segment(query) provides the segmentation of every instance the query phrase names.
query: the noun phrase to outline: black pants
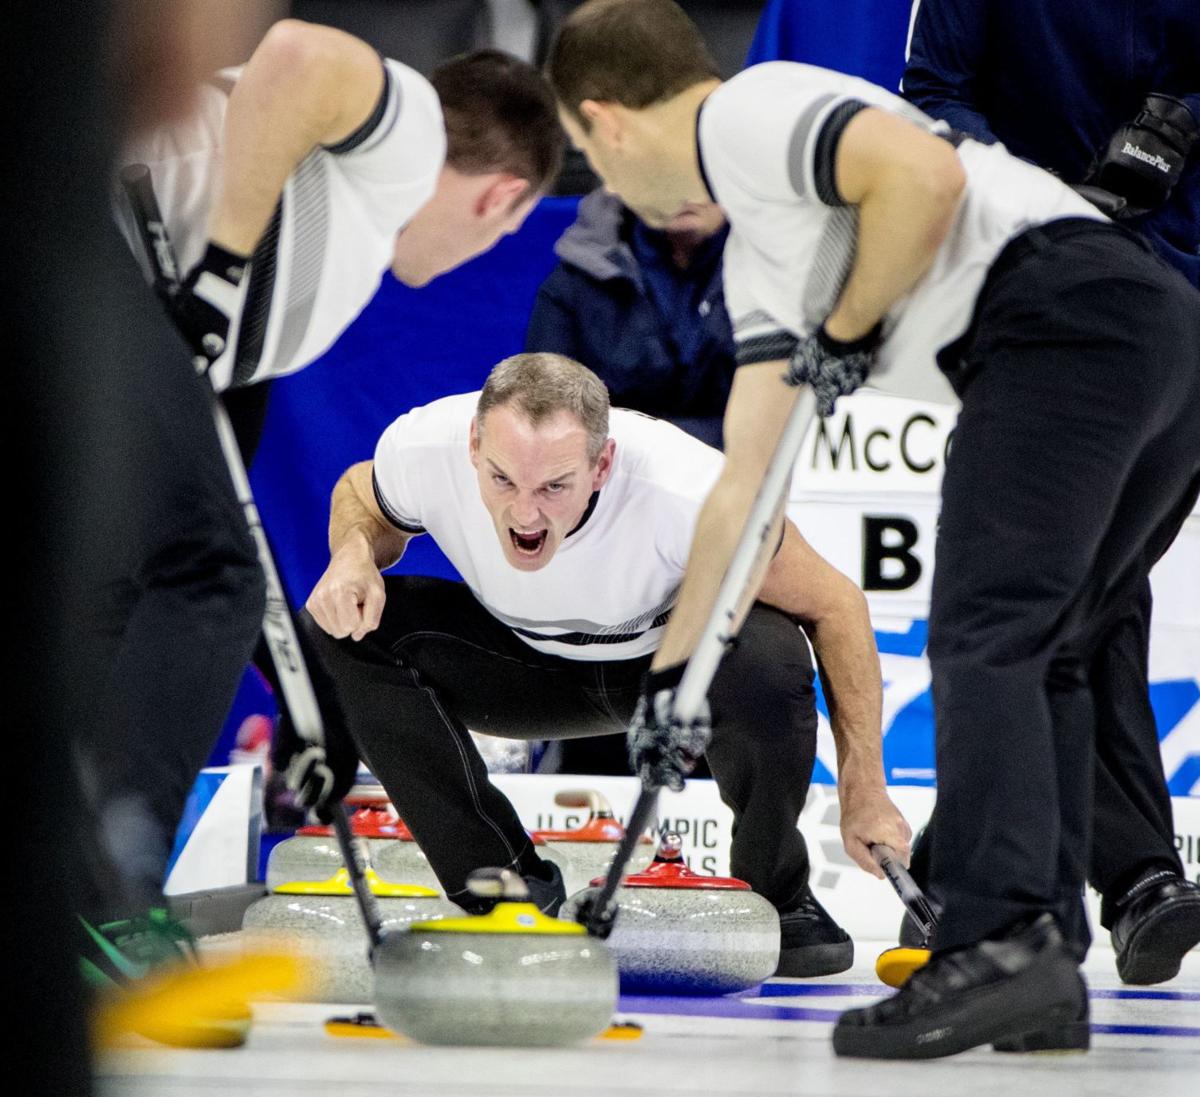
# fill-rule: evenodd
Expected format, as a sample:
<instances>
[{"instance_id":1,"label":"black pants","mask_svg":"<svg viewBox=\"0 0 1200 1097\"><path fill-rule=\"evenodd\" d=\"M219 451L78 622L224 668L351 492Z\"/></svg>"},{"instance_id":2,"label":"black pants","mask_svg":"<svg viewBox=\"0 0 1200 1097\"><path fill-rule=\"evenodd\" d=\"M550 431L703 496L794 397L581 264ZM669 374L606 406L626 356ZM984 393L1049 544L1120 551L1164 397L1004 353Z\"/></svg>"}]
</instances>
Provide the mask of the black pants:
<instances>
[{"instance_id":1,"label":"black pants","mask_svg":"<svg viewBox=\"0 0 1200 1097\"><path fill-rule=\"evenodd\" d=\"M157 901L187 794L217 739L261 626L265 592L257 555L217 441L207 383L193 372L186 349L127 253L115 257L124 275L126 360L103 387L96 415L106 436L99 464L86 473L107 486L105 504L91 524L90 596L78 623L80 645L93 654L84 663L91 703L80 727L84 777L97 813L93 887L81 891L81 906L96 917Z\"/></svg>"},{"instance_id":2,"label":"black pants","mask_svg":"<svg viewBox=\"0 0 1200 1097\"><path fill-rule=\"evenodd\" d=\"M387 602L380 629L364 644L331 638L302 613L310 644L337 690L323 674L317 674L324 712L331 713L340 701L340 719L425 852L448 894L461 895L469 872L485 866L528 867L536 854L510 802L492 783L467 730L516 738L568 738L610 733L624 727L632 714L649 657L615 662L577 662L536 652L488 613L463 584L425 577L387 576ZM805 640L793 619L775 610L756 604L716 677L710 695L714 728L707 758L723 800L734 812L731 870L785 910L807 887L808 854L796 824L806 796L815 757L816 719L812 665Z\"/></svg>"},{"instance_id":3,"label":"black pants","mask_svg":"<svg viewBox=\"0 0 1200 1097\"><path fill-rule=\"evenodd\" d=\"M1068 220L1023 234L998 257L981 294L972 328L947 366L964 399L944 481L930 619L930 651L936 719L938 801L931 853L931 884L947 905L934 944L946 949L985 937L1030 914L1052 910L1080 950L1089 939L1081 900L1090 846L1096 757L1118 773L1149 760L1148 721L1113 719L1131 682L1144 693L1137 656L1121 681L1106 672L1114 641L1136 616L1150 569L1172 541L1200 491L1200 296L1135 237L1108 225ZM1099 683L1123 697L1104 699Z\"/></svg>"},{"instance_id":4,"label":"black pants","mask_svg":"<svg viewBox=\"0 0 1200 1097\"><path fill-rule=\"evenodd\" d=\"M1096 710L1097 729L1091 846L1086 880L1101 896L1101 925L1111 929L1116 915L1115 904L1145 872L1164 869L1182 874L1183 866L1174 843L1173 817L1154 717L1149 701L1147 664L1151 599L1148 580L1100 645L1089 672ZM928 888L930 852L937 822L932 818L913 850L912 874L919 884Z\"/></svg>"}]
</instances>

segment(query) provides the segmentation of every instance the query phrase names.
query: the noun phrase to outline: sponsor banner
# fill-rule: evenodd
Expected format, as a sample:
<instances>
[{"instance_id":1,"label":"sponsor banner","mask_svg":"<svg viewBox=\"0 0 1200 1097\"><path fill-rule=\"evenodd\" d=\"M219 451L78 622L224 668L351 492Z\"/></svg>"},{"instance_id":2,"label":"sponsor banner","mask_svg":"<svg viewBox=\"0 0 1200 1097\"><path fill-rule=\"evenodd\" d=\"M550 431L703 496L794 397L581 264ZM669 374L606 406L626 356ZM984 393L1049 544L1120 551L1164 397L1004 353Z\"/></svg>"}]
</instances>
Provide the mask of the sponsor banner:
<instances>
[{"instance_id":1,"label":"sponsor banner","mask_svg":"<svg viewBox=\"0 0 1200 1097\"><path fill-rule=\"evenodd\" d=\"M798 825L806 840L811 862L811 882L817 897L854 938L888 940L895 938L903 910L890 885L871 876L855 865L844 851L839 828L840 810L835 788L813 784ZM685 857L693 870L706 875L729 875L731 811L722 803L712 780L690 780L681 793L664 791L660 796L656 830L674 829L683 837ZM527 829L565 829L580 825L587 819L586 809L564 809L554 805L554 794L562 790L584 787L598 791L609 800L618 818L626 819L637 796L638 784L634 778L558 775L496 774L491 779L510 799ZM1200 882L1200 797L1174 798L1176 841L1188 876ZM915 831L926 823L933 807L934 790L926 787L897 787L888 791ZM1093 926L1098 927L1098 899L1088 892Z\"/></svg>"},{"instance_id":2,"label":"sponsor banner","mask_svg":"<svg viewBox=\"0 0 1200 1097\"><path fill-rule=\"evenodd\" d=\"M815 549L863 588L867 597L881 655L884 684L885 763L889 784L933 784L933 712L925 647L940 485L947 455L953 442L954 409L864 391L839 401L836 414L810 428L793 479L788 513ZM1172 795L1200 795L1200 513L1198 509L1152 574L1155 603L1150 650L1150 697L1157 721L1165 770ZM832 738L823 699L816 780L830 782L836 772Z\"/></svg>"}]
</instances>

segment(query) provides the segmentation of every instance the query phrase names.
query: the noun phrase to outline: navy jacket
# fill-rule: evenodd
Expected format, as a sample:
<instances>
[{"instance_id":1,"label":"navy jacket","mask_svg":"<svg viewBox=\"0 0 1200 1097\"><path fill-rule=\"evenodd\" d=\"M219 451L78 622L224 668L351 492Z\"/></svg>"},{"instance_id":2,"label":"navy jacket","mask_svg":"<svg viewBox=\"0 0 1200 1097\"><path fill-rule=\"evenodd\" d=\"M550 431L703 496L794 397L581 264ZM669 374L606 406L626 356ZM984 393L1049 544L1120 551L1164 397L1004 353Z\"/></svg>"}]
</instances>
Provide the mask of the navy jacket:
<instances>
[{"instance_id":1,"label":"navy jacket","mask_svg":"<svg viewBox=\"0 0 1200 1097\"><path fill-rule=\"evenodd\" d=\"M633 218L616 197L597 190L581 201L577 220L554 246L560 262L538 291L526 339L526 351L550 351L567 355L592 369L609 387L613 405L630 408L671 421L712 445L721 446L721 422L735 367L731 326L722 295L720 248L716 247L714 260L689 273L700 280L693 320L700 330L685 361L653 300L649 284L630 244Z\"/></svg>"},{"instance_id":2,"label":"navy jacket","mask_svg":"<svg viewBox=\"0 0 1200 1097\"><path fill-rule=\"evenodd\" d=\"M1148 92L1162 92L1184 99L1200 121L1200 0L919 0L902 92L924 111L981 140L1003 142L1013 153L1054 171L1069 183L1082 182L1097 152L1103 149L1119 126L1133 119ZM1127 223L1149 239L1161 255L1200 287L1200 149L1193 149L1183 176L1164 206Z\"/></svg>"}]
</instances>

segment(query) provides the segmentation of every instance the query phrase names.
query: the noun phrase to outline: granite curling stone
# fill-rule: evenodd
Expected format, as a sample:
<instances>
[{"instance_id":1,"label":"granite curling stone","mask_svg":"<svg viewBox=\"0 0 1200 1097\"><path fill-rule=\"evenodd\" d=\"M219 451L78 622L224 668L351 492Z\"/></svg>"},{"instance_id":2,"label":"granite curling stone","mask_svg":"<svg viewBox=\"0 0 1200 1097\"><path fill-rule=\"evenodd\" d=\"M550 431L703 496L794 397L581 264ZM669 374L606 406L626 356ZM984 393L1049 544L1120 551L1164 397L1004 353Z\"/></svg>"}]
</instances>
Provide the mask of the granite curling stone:
<instances>
[{"instance_id":1,"label":"granite curling stone","mask_svg":"<svg viewBox=\"0 0 1200 1097\"><path fill-rule=\"evenodd\" d=\"M488 869L472 875L468 885L474 895L498 899L490 914L412 924L404 931L387 935L377 949L375 961L375 1003L378 1020L395 1031L426 1044L493 1046L556 1046L576 1043L605 1031L616 1006L617 976L615 960L604 943L587 935L581 926L546 917L529 900L525 882L510 870Z\"/></svg>"},{"instance_id":2,"label":"granite curling stone","mask_svg":"<svg viewBox=\"0 0 1200 1097\"><path fill-rule=\"evenodd\" d=\"M537 850L543 859L555 862L560 868L568 895L587 887L594 878L606 873L625 831L623 824L617 820L607 799L595 790L565 790L555 794L555 804L562 807L588 809L588 819L577 828L564 830L538 830L533 832L534 839L544 843L544 848ZM654 855L654 844L649 837L643 835L631 858L630 871L640 870L650 863Z\"/></svg>"},{"instance_id":3,"label":"granite curling stone","mask_svg":"<svg viewBox=\"0 0 1200 1097\"><path fill-rule=\"evenodd\" d=\"M720 995L752 988L774 974L780 957L780 922L774 906L739 879L702 876L691 871L682 858L682 840L677 833L665 833L653 863L642 872L629 876L617 892L618 914L608 943L617 959L623 993L665 995ZM597 890L603 879L597 877L592 887L568 899L559 916L573 919L583 897Z\"/></svg>"},{"instance_id":4,"label":"granite curling stone","mask_svg":"<svg viewBox=\"0 0 1200 1097\"><path fill-rule=\"evenodd\" d=\"M351 815L351 827L353 835L364 840L373 866L382 880L396 883L413 884L440 890L440 885L427 860L404 823L388 803L362 806ZM280 843L271 851L266 872L266 886L272 890L294 881L326 881L345 865L332 826L305 826L296 831L296 835Z\"/></svg>"},{"instance_id":5,"label":"granite curling stone","mask_svg":"<svg viewBox=\"0 0 1200 1097\"><path fill-rule=\"evenodd\" d=\"M341 868L327 881L294 881L283 885L248 908L243 919L243 942L249 950L282 950L299 957L306 967L305 998L315 1001L365 1003L372 1000L374 983L368 955L369 940L346 868ZM432 888L383 882L371 868L365 873L372 893L377 897L383 933L394 932L416 921L429 925L439 919L461 916L463 911Z\"/></svg>"}]
</instances>

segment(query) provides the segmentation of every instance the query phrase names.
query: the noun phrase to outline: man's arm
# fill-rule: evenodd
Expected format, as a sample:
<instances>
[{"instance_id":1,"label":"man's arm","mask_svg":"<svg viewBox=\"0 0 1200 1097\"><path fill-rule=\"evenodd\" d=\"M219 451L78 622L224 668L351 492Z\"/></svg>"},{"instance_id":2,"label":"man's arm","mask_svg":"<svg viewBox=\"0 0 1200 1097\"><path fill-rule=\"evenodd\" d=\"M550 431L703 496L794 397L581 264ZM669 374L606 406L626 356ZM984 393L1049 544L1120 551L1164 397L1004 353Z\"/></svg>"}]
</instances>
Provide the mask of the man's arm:
<instances>
[{"instance_id":1,"label":"man's arm","mask_svg":"<svg viewBox=\"0 0 1200 1097\"><path fill-rule=\"evenodd\" d=\"M976 87L985 49L988 0L920 0L913 23L902 87L904 96L928 114L985 143L994 143L996 138L976 101Z\"/></svg>"},{"instance_id":2,"label":"man's arm","mask_svg":"<svg viewBox=\"0 0 1200 1097\"><path fill-rule=\"evenodd\" d=\"M367 44L337 29L286 19L274 25L254 53L231 93L225 120L222 179L208 226L211 241L237 255L250 256L267 226L288 176L316 146L336 144L351 135L368 119L379 100L385 82L380 56Z\"/></svg>"},{"instance_id":3,"label":"man's arm","mask_svg":"<svg viewBox=\"0 0 1200 1097\"><path fill-rule=\"evenodd\" d=\"M840 201L859 207L859 231L854 263L842 294L823 325L830 338L849 343L866 336L929 269L948 231L965 184L965 175L953 146L906 120L879 109L865 108L849 119L837 142L834 164L834 184ZM703 629L752 504L795 399L795 391L783 383L789 362L777 360L739 367L735 377L725 417L726 462L721 475L701 510L679 599L653 664L655 671L670 667L689 658Z\"/></svg>"},{"instance_id":4,"label":"man's arm","mask_svg":"<svg viewBox=\"0 0 1200 1097\"><path fill-rule=\"evenodd\" d=\"M768 570L758 599L800 619L812 644L825 690L837 752L841 826L846 850L861 867L879 877L883 874L868 850L872 842L888 843L907 863L911 829L887 796L882 759L882 683L878 656L865 599L861 591L808 545L791 521L784 522L784 539Z\"/></svg>"},{"instance_id":5,"label":"man's arm","mask_svg":"<svg viewBox=\"0 0 1200 1097\"><path fill-rule=\"evenodd\" d=\"M838 141L834 165L836 194L844 204L856 206L859 214L858 241L853 266L841 296L823 325L833 339L848 343L866 336L929 269L948 232L966 182L965 173L953 146L901 117L879 109L866 108L850 119Z\"/></svg>"},{"instance_id":6,"label":"man's arm","mask_svg":"<svg viewBox=\"0 0 1200 1097\"><path fill-rule=\"evenodd\" d=\"M373 461L355 464L341 476L333 490L329 531L330 563L310 595L305 606L321 628L336 638L350 637L358 641L378 627L385 600L385 591L381 571L399 560L413 534L405 533L388 521L376 502L373 483Z\"/></svg>"}]
</instances>

